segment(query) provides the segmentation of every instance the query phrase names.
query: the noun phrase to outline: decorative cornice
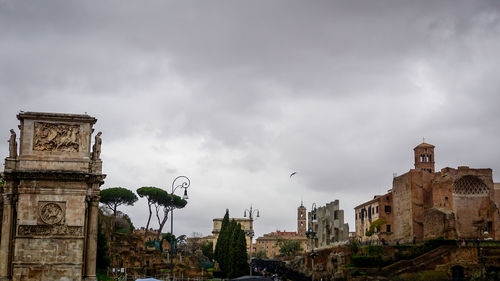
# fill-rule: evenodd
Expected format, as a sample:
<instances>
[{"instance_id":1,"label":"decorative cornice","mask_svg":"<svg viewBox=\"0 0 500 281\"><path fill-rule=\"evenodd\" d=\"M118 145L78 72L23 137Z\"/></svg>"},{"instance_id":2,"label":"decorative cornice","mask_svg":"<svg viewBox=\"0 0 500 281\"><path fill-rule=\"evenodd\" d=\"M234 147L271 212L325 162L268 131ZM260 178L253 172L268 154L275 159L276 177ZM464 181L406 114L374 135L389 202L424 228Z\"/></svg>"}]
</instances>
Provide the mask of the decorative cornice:
<instances>
[{"instance_id":1,"label":"decorative cornice","mask_svg":"<svg viewBox=\"0 0 500 281\"><path fill-rule=\"evenodd\" d=\"M94 124L96 123L97 119L88 115L84 114L67 114L55 113L33 112L23 112L16 115L19 120L29 119L27 120L38 120L57 121L78 122Z\"/></svg>"},{"instance_id":2,"label":"decorative cornice","mask_svg":"<svg viewBox=\"0 0 500 281\"><path fill-rule=\"evenodd\" d=\"M104 174L95 174L91 173L74 171L54 170L43 171L37 170L15 170L13 171L6 171L2 174L2 178L6 180L47 180L70 181L83 181L93 183L103 183L104 179L107 176Z\"/></svg>"}]
</instances>

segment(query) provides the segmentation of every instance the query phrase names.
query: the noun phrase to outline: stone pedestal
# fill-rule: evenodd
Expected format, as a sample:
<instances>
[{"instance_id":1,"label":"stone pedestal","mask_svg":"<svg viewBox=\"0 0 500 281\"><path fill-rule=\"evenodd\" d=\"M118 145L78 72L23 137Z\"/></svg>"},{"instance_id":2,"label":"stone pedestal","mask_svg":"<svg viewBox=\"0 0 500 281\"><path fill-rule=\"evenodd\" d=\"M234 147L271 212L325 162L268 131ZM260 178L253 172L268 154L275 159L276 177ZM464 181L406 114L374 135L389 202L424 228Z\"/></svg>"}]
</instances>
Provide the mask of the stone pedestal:
<instances>
[{"instance_id":1,"label":"stone pedestal","mask_svg":"<svg viewBox=\"0 0 500 281\"><path fill-rule=\"evenodd\" d=\"M5 183L3 191L3 211L2 238L0 246L0 280L26 281L37 280L95 280L95 267L97 239L97 211L99 199L99 188L105 177L101 170L102 165L100 159L91 159L91 137L96 119L87 115L59 114L28 112L17 115L20 122L20 131L19 153L15 159L7 157L3 176Z\"/></svg>"}]
</instances>

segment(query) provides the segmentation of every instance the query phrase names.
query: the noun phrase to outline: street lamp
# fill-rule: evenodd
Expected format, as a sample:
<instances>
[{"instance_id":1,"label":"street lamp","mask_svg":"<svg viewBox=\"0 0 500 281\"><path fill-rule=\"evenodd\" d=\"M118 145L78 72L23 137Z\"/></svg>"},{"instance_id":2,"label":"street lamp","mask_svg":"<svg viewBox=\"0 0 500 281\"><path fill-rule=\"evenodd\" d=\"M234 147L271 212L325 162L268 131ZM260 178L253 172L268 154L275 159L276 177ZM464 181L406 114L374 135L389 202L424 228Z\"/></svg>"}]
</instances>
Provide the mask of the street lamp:
<instances>
[{"instance_id":1,"label":"street lamp","mask_svg":"<svg viewBox=\"0 0 500 281\"><path fill-rule=\"evenodd\" d=\"M258 209L253 209L251 204L251 206L250 209L245 209L244 213L244 217L247 217L247 212L248 214L248 216L251 222L251 226L250 230L246 231L246 235L250 237L249 257L249 264L250 272L250 276L252 276L252 269L251 258L252 246L254 234L253 226L254 214L256 214L256 218L258 218L260 217L260 213Z\"/></svg>"},{"instance_id":2,"label":"street lamp","mask_svg":"<svg viewBox=\"0 0 500 281\"><path fill-rule=\"evenodd\" d=\"M175 252L175 241L173 241L174 236L173 231L173 210L175 209L174 200L174 192L180 187L181 189L184 188L184 194L182 198L184 200L188 199L187 189L190 185L190 181L188 177L184 176L178 176L173 180L172 185L171 194L170 192L171 200L170 212L171 226L171 254L170 258L171 262L171 273L174 277L173 277L175 281L175 277L173 270L173 256ZM181 183L176 185L176 181L181 181Z\"/></svg>"},{"instance_id":3,"label":"street lamp","mask_svg":"<svg viewBox=\"0 0 500 281\"><path fill-rule=\"evenodd\" d=\"M317 221L317 211L316 204L314 203L312 204L311 213L311 225L306 232L306 236L311 239L311 255L310 253L311 259L311 280L314 280L314 259L318 254L314 251L314 247L316 235L316 233L313 229L314 225Z\"/></svg>"}]
</instances>

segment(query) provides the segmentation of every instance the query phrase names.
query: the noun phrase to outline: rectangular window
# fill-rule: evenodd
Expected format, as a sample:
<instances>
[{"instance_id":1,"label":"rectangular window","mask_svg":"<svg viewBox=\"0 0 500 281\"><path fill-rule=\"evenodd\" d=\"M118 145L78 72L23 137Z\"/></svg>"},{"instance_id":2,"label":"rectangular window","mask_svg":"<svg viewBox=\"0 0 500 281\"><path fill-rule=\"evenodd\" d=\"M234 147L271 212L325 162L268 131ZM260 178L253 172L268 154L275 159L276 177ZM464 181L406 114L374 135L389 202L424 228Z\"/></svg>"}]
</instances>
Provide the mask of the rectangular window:
<instances>
[{"instance_id":1,"label":"rectangular window","mask_svg":"<svg viewBox=\"0 0 500 281\"><path fill-rule=\"evenodd\" d=\"M390 205L386 205L385 208L385 213L391 213L391 206Z\"/></svg>"},{"instance_id":2,"label":"rectangular window","mask_svg":"<svg viewBox=\"0 0 500 281\"><path fill-rule=\"evenodd\" d=\"M388 224L386 226L386 232L391 232L391 226L392 225Z\"/></svg>"},{"instance_id":3,"label":"rectangular window","mask_svg":"<svg viewBox=\"0 0 500 281\"><path fill-rule=\"evenodd\" d=\"M338 211L334 211L334 218L335 220L338 219Z\"/></svg>"},{"instance_id":4,"label":"rectangular window","mask_svg":"<svg viewBox=\"0 0 500 281\"><path fill-rule=\"evenodd\" d=\"M376 213L379 213L379 206L376 206Z\"/></svg>"}]
</instances>

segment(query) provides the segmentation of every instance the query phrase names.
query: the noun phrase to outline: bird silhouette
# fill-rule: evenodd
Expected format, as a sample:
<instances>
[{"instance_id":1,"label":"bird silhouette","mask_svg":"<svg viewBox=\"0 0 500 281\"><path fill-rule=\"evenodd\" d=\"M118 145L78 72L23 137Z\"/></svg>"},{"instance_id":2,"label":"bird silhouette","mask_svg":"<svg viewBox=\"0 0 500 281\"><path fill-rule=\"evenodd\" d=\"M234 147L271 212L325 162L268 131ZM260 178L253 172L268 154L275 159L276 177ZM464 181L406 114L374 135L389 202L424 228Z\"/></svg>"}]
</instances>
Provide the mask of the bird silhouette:
<instances>
[{"instance_id":1,"label":"bird silhouette","mask_svg":"<svg viewBox=\"0 0 500 281\"><path fill-rule=\"evenodd\" d=\"M298 172L293 172L290 174L290 178L296 174Z\"/></svg>"}]
</instances>

